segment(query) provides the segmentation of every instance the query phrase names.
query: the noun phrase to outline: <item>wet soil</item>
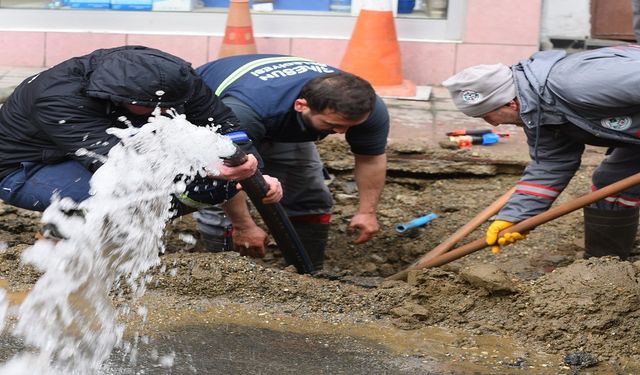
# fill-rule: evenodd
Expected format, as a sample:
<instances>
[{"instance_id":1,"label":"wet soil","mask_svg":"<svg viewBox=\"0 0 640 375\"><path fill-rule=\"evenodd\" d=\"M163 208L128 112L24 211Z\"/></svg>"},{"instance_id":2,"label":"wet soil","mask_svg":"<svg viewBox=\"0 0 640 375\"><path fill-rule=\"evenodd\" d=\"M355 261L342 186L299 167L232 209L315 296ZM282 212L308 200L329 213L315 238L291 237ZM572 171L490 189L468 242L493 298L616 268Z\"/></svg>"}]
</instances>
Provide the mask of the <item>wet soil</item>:
<instances>
[{"instance_id":1,"label":"wet soil","mask_svg":"<svg viewBox=\"0 0 640 375\"><path fill-rule=\"evenodd\" d=\"M640 255L623 262L610 258L584 260L579 242L583 232L580 210L533 230L526 239L493 256L486 248L442 267L411 272L408 282L383 280L423 256L515 184L525 162L517 159L490 160L483 150L451 150L404 143L390 145L390 168L378 215L382 230L373 241L363 245L350 244L354 237L346 228L358 202L347 150L336 138L318 144L333 178L330 183L336 202L324 277L300 276L287 266L272 243L266 259L252 260L233 253L204 253L182 239L188 234L198 237L193 219L187 216L167 226L166 253L161 256L162 266L154 270L147 294L141 302L148 306L149 316L145 325L131 325L156 338L182 327L221 323L311 335L335 334L339 337L362 337L382 345L412 367L410 373L576 373L580 367L564 358L569 354L589 354L599 361L587 371L604 374L640 373ZM20 264L20 253L33 242L40 215L0 204L0 276L8 282L7 289L15 292L26 291L37 279L37 273ZM580 170L557 203L564 202L587 192L590 173L602 154L590 149ZM432 212L439 217L427 225L401 234L394 230L395 225ZM114 293L114 304L132 303L128 293ZM484 225L463 242L482 237Z\"/></svg>"}]
</instances>

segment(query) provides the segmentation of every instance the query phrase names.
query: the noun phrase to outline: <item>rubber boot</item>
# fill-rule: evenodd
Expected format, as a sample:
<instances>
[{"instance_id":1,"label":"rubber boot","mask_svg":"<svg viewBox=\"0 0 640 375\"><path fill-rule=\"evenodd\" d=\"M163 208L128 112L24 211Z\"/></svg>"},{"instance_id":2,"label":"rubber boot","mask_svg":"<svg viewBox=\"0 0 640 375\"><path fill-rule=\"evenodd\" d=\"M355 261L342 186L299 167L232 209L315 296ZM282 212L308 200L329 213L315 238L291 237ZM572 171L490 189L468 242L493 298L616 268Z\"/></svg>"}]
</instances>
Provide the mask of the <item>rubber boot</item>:
<instances>
[{"instance_id":1,"label":"rubber boot","mask_svg":"<svg viewBox=\"0 0 640 375\"><path fill-rule=\"evenodd\" d=\"M35 235L36 240L48 239L57 242L61 240L66 240L69 238L63 234L59 229L57 223L49 222L44 224L42 227ZM67 209L59 208L60 212L65 216L62 217L70 220L73 218L77 218L85 220L86 212L83 210L75 208L71 208ZM69 223L67 223L67 227L70 227Z\"/></svg>"},{"instance_id":2,"label":"rubber boot","mask_svg":"<svg viewBox=\"0 0 640 375\"><path fill-rule=\"evenodd\" d=\"M584 207L585 251L585 258L608 256L617 256L624 260L628 258L634 243L636 236L639 219L639 208L614 211L588 207Z\"/></svg>"},{"instance_id":3,"label":"rubber boot","mask_svg":"<svg viewBox=\"0 0 640 375\"><path fill-rule=\"evenodd\" d=\"M61 240L67 240L60 232L55 224L46 223L35 235L35 240L45 240L43 239L51 240L56 243Z\"/></svg>"},{"instance_id":4,"label":"rubber boot","mask_svg":"<svg viewBox=\"0 0 640 375\"><path fill-rule=\"evenodd\" d=\"M203 231L200 232L200 237L205 250L208 252L225 252L233 250L232 227L228 226L223 233L213 234Z\"/></svg>"},{"instance_id":5,"label":"rubber boot","mask_svg":"<svg viewBox=\"0 0 640 375\"><path fill-rule=\"evenodd\" d=\"M302 222L292 222L293 226L297 233L316 271L320 271L323 267L325 250L328 240L330 224Z\"/></svg>"},{"instance_id":6,"label":"rubber boot","mask_svg":"<svg viewBox=\"0 0 640 375\"><path fill-rule=\"evenodd\" d=\"M199 211L193 214L193 218L195 219L200 236L201 242L207 252L219 252L232 251L234 247L232 237L232 226L230 221L219 207L211 207Z\"/></svg>"}]
</instances>

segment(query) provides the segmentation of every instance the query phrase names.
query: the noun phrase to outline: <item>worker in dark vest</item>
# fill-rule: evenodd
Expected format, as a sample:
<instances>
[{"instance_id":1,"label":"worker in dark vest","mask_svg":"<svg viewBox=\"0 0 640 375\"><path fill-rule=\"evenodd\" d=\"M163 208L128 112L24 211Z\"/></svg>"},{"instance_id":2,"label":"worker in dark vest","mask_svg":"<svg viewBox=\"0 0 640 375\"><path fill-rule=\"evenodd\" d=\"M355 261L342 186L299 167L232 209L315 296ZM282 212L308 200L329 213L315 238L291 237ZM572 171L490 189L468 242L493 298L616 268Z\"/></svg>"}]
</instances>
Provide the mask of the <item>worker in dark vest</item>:
<instances>
[{"instance_id":1,"label":"worker in dark vest","mask_svg":"<svg viewBox=\"0 0 640 375\"><path fill-rule=\"evenodd\" d=\"M261 158L264 172L279 179L283 186L284 196L281 202L300 237L316 269L322 268L329 231L333 198L325 182L325 171L314 142L322 139L331 134L343 134L355 158L354 174L359 194L359 206L348 227L358 234L353 243L360 244L369 240L380 230L375 211L385 182L386 166L385 148L389 127L389 118L386 107L367 81L324 64L298 57L279 55L241 55L219 59L196 69L204 81L238 117L240 128L248 134ZM204 210L195 215L203 237L219 235L226 224L221 216L212 210Z\"/></svg>"}]
</instances>

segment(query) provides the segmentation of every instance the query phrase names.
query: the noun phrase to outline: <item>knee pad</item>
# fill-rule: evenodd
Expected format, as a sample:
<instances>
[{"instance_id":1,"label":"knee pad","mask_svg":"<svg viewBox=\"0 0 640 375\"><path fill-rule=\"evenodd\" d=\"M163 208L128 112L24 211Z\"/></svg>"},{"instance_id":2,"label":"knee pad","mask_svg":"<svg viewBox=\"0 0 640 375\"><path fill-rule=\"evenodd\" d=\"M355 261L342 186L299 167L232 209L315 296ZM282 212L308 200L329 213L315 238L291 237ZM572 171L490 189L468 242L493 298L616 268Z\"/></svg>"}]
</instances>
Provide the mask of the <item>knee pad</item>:
<instances>
[{"instance_id":1,"label":"knee pad","mask_svg":"<svg viewBox=\"0 0 640 375\"><path fill-rule=\"evenodd\" d=\"M315 214L303 215L291 216L290 219L292 223L309 223L326 224L330 224L331 214L329 213L325 214Z\"/></svg>"}]
</instances>

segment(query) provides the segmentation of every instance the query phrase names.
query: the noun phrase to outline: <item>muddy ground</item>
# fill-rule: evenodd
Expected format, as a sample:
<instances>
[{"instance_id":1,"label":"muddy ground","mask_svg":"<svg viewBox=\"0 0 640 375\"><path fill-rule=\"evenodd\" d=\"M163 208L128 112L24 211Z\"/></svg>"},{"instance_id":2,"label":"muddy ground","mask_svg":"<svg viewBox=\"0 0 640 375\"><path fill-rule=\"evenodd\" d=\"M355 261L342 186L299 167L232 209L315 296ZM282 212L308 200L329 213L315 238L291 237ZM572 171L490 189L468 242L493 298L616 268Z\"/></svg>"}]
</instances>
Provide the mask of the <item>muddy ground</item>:
<instances>
[{"instance_id":1,"label":"muddy ground","mask_svg":"<svg viewBox=\"0 0 640 375\"><path fill-rule=\"evenodd\" d=\"M284 319L312 320L324 324L342 324L383 327L399 332L400 342L414 334L436 328L451 333L436 351L433 346L403 344L404 353L447 364L456 373L569 373L574 370L564 362L565 355L579 353L592 356L600 362L586 371L598 373L638 373L640 360L640 256L635 256L628 262L606 259L583 260L580 243L583 230L580 211L537 228L527 239L493 256L486 248L443 267L412 272L409 282L383 280L388 276L403 269L445 239L513 185L524 165L521 160L486 161L482 150L449 150L407 145L391 145L389 178L380 204L379 217L381 231L372 242L357 246L350 244L354 237L346 231L348 222L358 203L350 168L350 159L342 143L330 139L320 143L320 149L334 178L330 185L337 201L326 262L327 277L299 276L284 265L278 250L272 244L268 256L263 261L243 258L234 253L205 254L180 239L186 234L197 236L193 220L188 216L173 223L167 229L167 253L161 256L163 266L156 269L147 294L147 302L155 309L175 310L180 306L201 306L206 302L238 307L246 315L266 314ZM8 289L24 292L37 279L37 273L19 265L20 252L34 241L40 214L0 205L0 276L9 281ZM585 193L589 183L589 174L601 154L589 149L590 157L561 198L560 203ZM439 217L426 226L400 234L394 230L394 225L431 212ZM497 348L506 343L514 349L505 354ZM484 226L468 239L480 238ZM128 297L117 297L115 303L122 303Z\"/></svg>"}]
</instances>

